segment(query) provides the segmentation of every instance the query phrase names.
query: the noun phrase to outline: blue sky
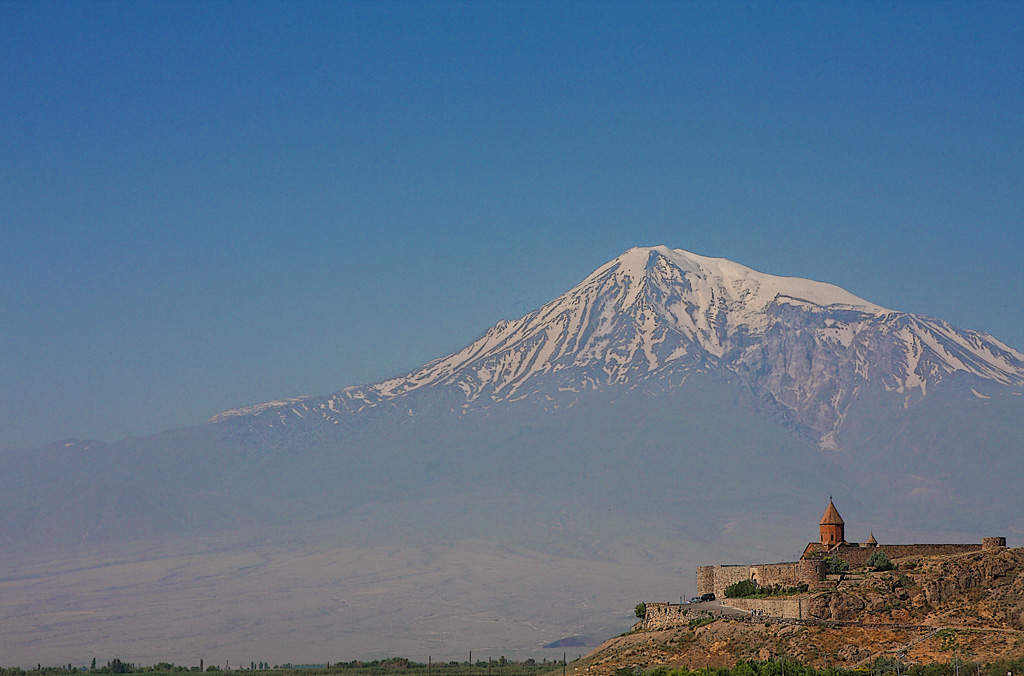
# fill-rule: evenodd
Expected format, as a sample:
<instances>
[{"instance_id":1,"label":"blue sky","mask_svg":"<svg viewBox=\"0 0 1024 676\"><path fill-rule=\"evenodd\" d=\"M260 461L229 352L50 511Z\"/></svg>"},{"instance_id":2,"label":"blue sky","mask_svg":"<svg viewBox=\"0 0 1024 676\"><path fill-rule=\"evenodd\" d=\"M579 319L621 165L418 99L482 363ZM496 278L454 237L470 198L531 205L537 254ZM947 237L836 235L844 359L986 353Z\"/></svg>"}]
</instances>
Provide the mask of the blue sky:
<instances>
[{"instance_id":1,"label":"blue sky","mask_svg":"<svg viewBox=\"0 0 1024 676\"><path fill-rule=\"evenodd\" d=\"M937 316L1024 347L1024 2L971 3L231 2L83 2L0 2L0 446L40 444L67 437L115 439L196 423L227 408L288 396L323 393L396 374L461 347L499 319L520 316L568 289L592 270L631 246L661 244L738 261L761 271L830 281L885 307Z\"/></svg>"}]
</instances>

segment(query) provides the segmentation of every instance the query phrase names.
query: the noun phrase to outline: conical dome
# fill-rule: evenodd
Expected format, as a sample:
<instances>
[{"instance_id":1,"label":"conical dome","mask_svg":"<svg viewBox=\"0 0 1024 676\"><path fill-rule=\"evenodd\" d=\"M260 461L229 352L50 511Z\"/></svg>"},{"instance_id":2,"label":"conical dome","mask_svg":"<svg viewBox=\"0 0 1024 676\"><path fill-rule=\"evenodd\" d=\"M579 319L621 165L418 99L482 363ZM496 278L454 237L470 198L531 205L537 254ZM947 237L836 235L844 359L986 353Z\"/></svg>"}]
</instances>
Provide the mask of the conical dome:
<instances>
[{"instance_id":1,"label":"conical dome","mask_svg":"<svg viewBox=\"0 0 1024 676\"><path fill-rule=\"evenodd\" d=\"M830 547L845 542L845 527L844 522L835 507L830 496L829 503L819 524L820 536L820 541L822 544Z\"/></svg>"},{"instance_id":2,"label":"conical dome","mask_svg":"<svg viewBox=\"0 0 1024 676\"><path fill-rule=\"evenodd\" d=\"M844 521L836 509L830 496L829 504L823 515L819 525L845 525Z\"/></svg>"}]
</instances>

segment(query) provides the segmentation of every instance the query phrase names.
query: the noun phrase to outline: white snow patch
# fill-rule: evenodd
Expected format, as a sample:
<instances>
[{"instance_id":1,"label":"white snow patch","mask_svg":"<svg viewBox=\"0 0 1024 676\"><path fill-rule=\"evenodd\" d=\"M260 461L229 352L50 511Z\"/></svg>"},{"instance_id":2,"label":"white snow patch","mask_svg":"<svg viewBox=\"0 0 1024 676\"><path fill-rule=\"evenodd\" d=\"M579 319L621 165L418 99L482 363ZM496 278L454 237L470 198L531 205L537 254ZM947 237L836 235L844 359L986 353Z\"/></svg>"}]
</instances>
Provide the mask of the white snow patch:
<instances>
[{"instance_id":1,"label":"white snow patch","mask_svg":"<svg viewBox=\"0 0 1024 676\"><path fill-rule=\"evenodd\" d=\"M210 418L207 422L219 422L232 417L261 413L270 409L286 407L300 402L311 397L304 396L273 401L237 408L222 412Z\"/></svg>"}]
</instances>

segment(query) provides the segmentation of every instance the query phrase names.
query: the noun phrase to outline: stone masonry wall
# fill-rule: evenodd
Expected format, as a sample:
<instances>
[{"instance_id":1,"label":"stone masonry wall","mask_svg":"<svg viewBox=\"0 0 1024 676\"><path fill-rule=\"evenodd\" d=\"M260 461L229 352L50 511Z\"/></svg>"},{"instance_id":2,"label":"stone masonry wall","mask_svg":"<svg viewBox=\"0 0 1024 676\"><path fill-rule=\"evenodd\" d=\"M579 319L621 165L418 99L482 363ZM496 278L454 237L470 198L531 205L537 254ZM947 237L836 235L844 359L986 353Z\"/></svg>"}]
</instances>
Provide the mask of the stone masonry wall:
<instances>
[{"instance_id":1,"label":"stone masonry wall","mask_svg":"<svg viewBox=\"0 0 1024 676\"><path fill-rule=\"evenodd\" d=\"M645 630L656 630L684 626L692 619L690 608L684 605L665 603L647 603L645 617L638 623L638 627Z\"/></svg>"},{"instance_id":2,"label":"stone masonry wall","mask_svg":"<svg viewBox=\"0 0 1024 676\"><path fill-rule=\"evenodd\" d=\"M807 565L804 561L770 564L760 564L749 566L736 565L732 566L700 566L697 571L697 594L701 595L711 592L719 599L724 598L726 587L741 581L751 579L761 586L772 586L776 584L785 587L795 586L803 582L811 583L823 578L818 574L816 564Z\"/></svg>"},{"instance_id":3,"label":"stone masonry wall","mask_svg":"<svg viewBox=\"0 0 1024 676\"><path fill-rule=\"evenodd\" d=\"M809 559L800 561L769 564L713 566L702 566L697 568L697 594L714 593L717 598L724 598L726 587L741 581L751 579L756 581L759 586L771 586L777 584L784 587L791 587L805 582L812 585L824 578L824 568L819 559ZM909 556L930 556L966 553L980 551L983 544L915 544L911 545L879 545L875 547L840 546L833 552L849 563L851 568L864 567L872 553L882 551L892 560ZM989 546L999 546L992 542Z\"/></svg>"},{"instance_id":4,"label":"stone masonry wall","mask_svg":"<svg viewBox=\"0 0 1024 676\"><path fill-rule=\"evenodd\" d=\"M797 596L756 599L728 599L725 604L731 607L750 612L755 611L760 611L765 615L769 617L793 619L807 619L806 608L806 602L810 595L803 594Z\"/></svg>"},{"instance_id":5,"label":"stone masonry wall","mask_svg":"<svg viewBox=\"0 0 1024 676\"><path fill-rule=\"evenodd\" d=\"M764 564L751 566L751 579L755 580L759 586L771 586L778 584L784 587L795 586L805 581L803 577L800 562L788 562L790 563Z\"/></svg>"},{"instance_id":6,"label":"stone masonry wall","mask_svg":"<svg viewBox=\"0 0 1024 676\"><path fill-rule=\"evenodd\" d=\"M741 581L751 579L756 581L759 586L771 586L777 584L784 587L795 586L805 582L812 586L825 578L824 563L815 556L798 561L770 564L711 566L700 566L697 570L697 594L714 593L717 598L724 599L726 587ZM849 563L851 568L865 567L871 554L877 551L884 552L890 560L911 556L931 556L960 554L1005 547L1005 537L986 537L981 544L926 544L861 546L855 545L841 545L832 552Z\"/></svg>"},{"instance_id":7,"label":"stone masonry wall","mask_svg":"<svg viewBox=\"0 0 1024 676\"><path fill-rule=\"evenodd\" d=\"M714 593L717 598L724 598L726 587L741 581L749 579L752 573L752 567L736 565L737 566L704 566L698 568L698 595L709 593Z\"/></svg>"},{"instance_id":8,"label":"stone masonry wall","mask_svg":"<svg viewBox=\"0 0 1024 676\"><path fill-rule=\"evenodd\" d=\"M697 569L697 595L699 596L708 593L714 592L714 586L716 566L699 566Z\"/></svg>"},{"instance_id":9,"label":"stone masonry wall","mask_svg":"<svg viewBox=\"0 0 1024 676\"><path fill-rule=\"evenodd\" d=\"M851 568L864 567L869 557L876 551L883 551L890 560L910 556L930 556L966 553L982 550L982 544L913 544L911 545L879 545L875 547L865 547L849 546L839 547L835 552L842 559L848 562Z\"/></svg>"},{"instance_id":10,"label":"stone masonry wall","mask_svg":"<svg viewBox=\"0 0 1024 676\"><path fill-rule=\"evenodd\" d=\"M692 620L704 617L714 617L715 613L692 606L669 603L658 602L646 604L646 613L644 618L634 625L634 629L649 630L659 630L685 626ZM808 619L808 599L813 595L803 594L798 596L757 599L729 599L726 605L744 611L761 611L766 617L795 619Z\"/></svg>"},{"instance_id":11,"label":"stone masonry wall","mask_svg":"<svg viewBox=\"0 0 1024 676\"><path fill-rule=\"evenodd\" d=\"M811 585L826 579L826 567L823 561L819 559L802 559L799 563L801 571L801 575L802 581L806 582Z\"/></svg>"}]
</instances>

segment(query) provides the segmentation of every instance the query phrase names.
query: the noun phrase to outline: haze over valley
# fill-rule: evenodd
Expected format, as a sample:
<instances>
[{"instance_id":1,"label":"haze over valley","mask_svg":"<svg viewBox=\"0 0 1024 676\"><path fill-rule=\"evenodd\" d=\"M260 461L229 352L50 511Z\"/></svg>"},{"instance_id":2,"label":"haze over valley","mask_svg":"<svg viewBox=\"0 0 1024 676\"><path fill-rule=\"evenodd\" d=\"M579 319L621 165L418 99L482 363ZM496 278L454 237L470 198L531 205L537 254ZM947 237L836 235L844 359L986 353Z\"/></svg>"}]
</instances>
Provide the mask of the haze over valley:
<instances>
[{"instance_id":1,"label":"haze over valley","mask_svg":"<svg viewBox=\"0 0 1024 676\"><path fill-rule=\"evenodd\" d=\"M1017 496L1024 444L1024 355L991 336L880 307L827 283L768 275L736 263L661 247L630 249L536 311L493 327L463 349L402 376L317 397L294 398L226 411L196 426L114 443L68 440L37 449L8 450L2 454L2 537L11 556L5 582L5 641L19 661L37 654L64 663L89 652L108 659L135 645L131 657L143 661L179 660L189 650L210 660L281 661L298 654L311 661L356 653L378 657L399 653L455 657L471 650L541 657L566 637L587 646L628 627L632 598L689 598L696 564L719 560L788 560L801 550L825 490L841 496L860 527L886 542L977 541L983 534L1002 533L1019 542L1024 506Z\"/></svg>"}]
</instances>

